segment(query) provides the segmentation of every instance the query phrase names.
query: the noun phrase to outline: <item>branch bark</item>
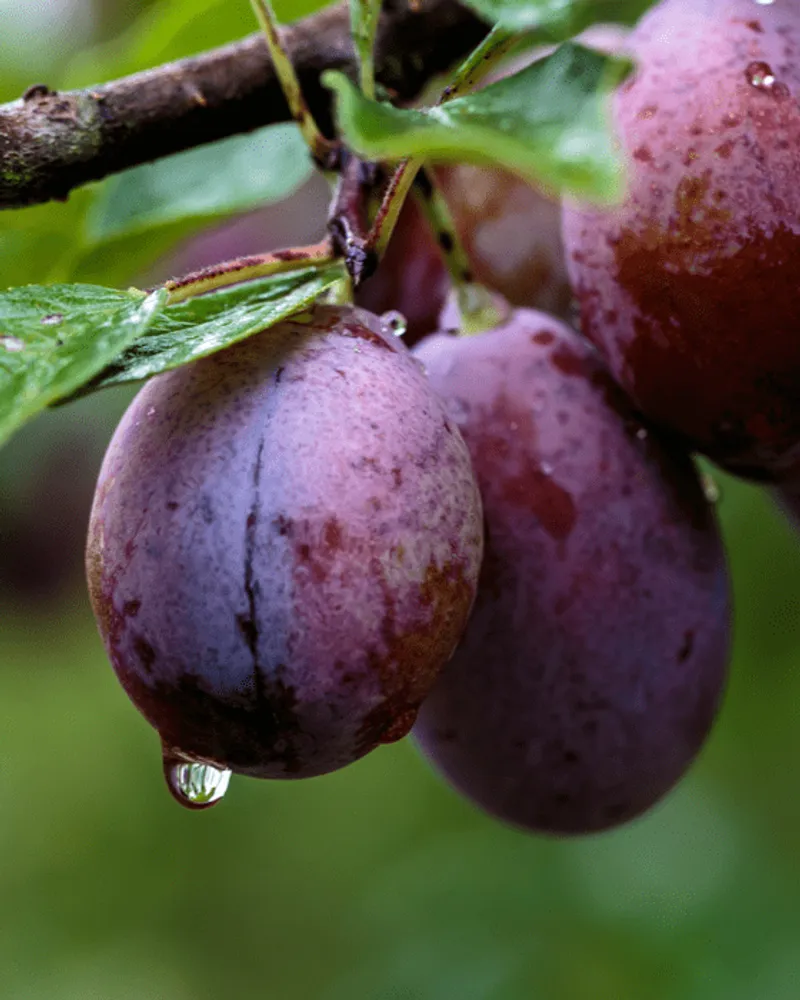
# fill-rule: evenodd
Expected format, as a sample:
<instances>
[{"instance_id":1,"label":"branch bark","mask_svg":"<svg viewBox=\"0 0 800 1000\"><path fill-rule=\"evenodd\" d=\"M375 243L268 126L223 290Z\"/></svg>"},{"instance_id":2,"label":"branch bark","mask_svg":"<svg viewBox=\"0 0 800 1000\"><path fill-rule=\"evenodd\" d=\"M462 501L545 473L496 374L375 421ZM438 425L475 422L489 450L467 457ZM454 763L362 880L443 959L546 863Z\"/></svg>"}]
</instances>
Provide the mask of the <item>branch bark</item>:
<instances>
[{"instance_id":1,"label":"branch bark","mask_svg":"<svg viewBox=\"0 0 800 1000\"><path fill-rule=\"evenodd\" d=\"M32 86L19 100L0 106L0 208L14 208L67 198L73 188L142 163L254 128L291 119L261 35L255 35L213 51L84 90L56 93L41 85ZM486 35L487 27L455 0L421 0L412 7L407 0L389 0L383 9L376 47L376 75L380 83L401 100L413 100L427 81L466 55ZM285 28L287 45L312 111L326 135L332 133L330 93L319 85L321 71L336 67L357 78L346 2Z\"/></svg>"}]
</instances>

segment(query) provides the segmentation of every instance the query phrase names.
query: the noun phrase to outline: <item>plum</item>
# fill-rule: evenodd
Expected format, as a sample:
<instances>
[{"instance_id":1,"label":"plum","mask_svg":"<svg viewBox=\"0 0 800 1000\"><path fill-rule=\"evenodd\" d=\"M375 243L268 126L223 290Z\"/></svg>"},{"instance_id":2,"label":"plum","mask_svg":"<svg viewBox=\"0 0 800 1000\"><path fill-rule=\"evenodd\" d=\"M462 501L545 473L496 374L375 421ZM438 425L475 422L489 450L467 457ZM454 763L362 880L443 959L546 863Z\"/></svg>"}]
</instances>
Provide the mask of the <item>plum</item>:
<instances>
[{"instance_id":1,"label":"plum","mask_svg":"<svg viewBox=\"0 0 800 1000\"><path fill-rule=\"evenodd\" d=\"M87 564L91 600L110 659L129 697L160 734L169 759L200 761L256 777L311 777L340 767L409 730L420 703L459 639L473 601L482 550L481 505L466 446L412 355L373 315L353 307L318 306L204 360L158 376L142 387L114 434L102 466L90 521Z\"/></svg>"},{"instance_id":2,"label":"plum","mask_svg":"<svg viewBox=\"0 0 800 1000\"><path fill-rule=\"evenodd\" d=\"M601 830L637 816L667 792L699 752L718 709L726 675L730 622L726 563L715 520L690 458L661 440L639 420L590 345L562 323L535 311L517 310L505 325L476 337L431 336L414 350L427 368L431 385L448 403L468 445L484 503L486 546L475 607L464 637L424 704L412 732L431 762L462 793L496 817L531 830L568 834Z\"/></svg>"},{"instance_id":3,"label":"plum","mask_svg":"<svg viewBox=\"0 0 800 1000\"><path fill-rule=\"evenodd\" d=\"M565 208L563 229L569 271L581 311L583 332L599 347L614 374L644 414L735 473L763 481L780 481L800 463L800 344L796 287L800 246L800 104L800 7L792 3L756 4L751 0L663 0L644 17L628 41L639 68L614 96L615 127L630 161L629 189L622 205L607 211L572 205Z\"/></svg>"},{"instance_id":4,"label":"plum","mask_svg":"<svg viewBox=\"0 0 800 1000\"><path fill-rule=\"evenodd\" d=\"M504 296L512 305L532 307L567 318L572 304L572 294L567 274L561 235L561 208L559 203L509 172L463 164L439 169L438 174L458 231L472 263L475 280Z\"/></svg>"}]
</instances>

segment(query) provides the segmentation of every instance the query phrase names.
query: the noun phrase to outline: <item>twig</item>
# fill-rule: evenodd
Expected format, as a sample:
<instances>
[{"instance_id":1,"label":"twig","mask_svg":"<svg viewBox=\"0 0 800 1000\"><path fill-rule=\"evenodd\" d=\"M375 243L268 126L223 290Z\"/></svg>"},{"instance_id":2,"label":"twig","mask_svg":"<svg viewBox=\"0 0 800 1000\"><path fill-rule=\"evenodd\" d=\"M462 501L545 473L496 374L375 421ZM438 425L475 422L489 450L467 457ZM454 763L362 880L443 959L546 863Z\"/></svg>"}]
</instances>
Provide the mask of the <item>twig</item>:
<instances>
[{"instance_id":1,"label":"twig","mask_svg":"<svg viewBox=\"0 0 800 1000\"><path fill-rule=\"evenodd\" d=\"M86 90L56 93L41 85L29 89L21 100L0 106L0 208L18 207L66 198L73 188L138 164L291 117L262 37L257 35L225 47ZM390 0L383 10L375 52L376 73L379 84L402 101L413 99L429 79L459 62L487 33L486 25L455 0L427 0L413 10L406 0ZM331 135L330 92L318 84L324 69L339 69L357 76L347 6L339 3L285 29L284 40L312 114L325 134Z\"/></svg>"}]
</instances>

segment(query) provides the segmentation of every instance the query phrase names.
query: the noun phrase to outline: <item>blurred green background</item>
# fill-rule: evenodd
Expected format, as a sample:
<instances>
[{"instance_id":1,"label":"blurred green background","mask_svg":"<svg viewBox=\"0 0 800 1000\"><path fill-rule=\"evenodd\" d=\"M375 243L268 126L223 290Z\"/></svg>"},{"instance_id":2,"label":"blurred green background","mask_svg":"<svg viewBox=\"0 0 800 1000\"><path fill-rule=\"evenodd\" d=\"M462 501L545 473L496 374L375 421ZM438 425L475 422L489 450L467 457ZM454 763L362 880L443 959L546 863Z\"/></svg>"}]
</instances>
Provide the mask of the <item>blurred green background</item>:
<instances>
[{"instance_id":1,"label":"blurred green background","mask_svg":"<svg viewBox=\"0 0 800 1000\"><path fill-rule=\"evenodd\" d=\"M130 393L96 396L40 418L0 452L0 999L5 1000L521 1000L619 1000L795 1000L800 994L800 805L796 789L800 755L800 545L765 493L722 478L720 508L735 581L736 637L731 683L722 715L707 749L687 780L649 816L614 834L569 843L537 839L500 827L459 799L433 776L408 742L380 750L343 772L306 782L269 784L234 778L224 804L200 816L178 808L162 784L158 740L119 689L95 631L82 580L82 544L93 482L108 437ZM264 246L264 213L198 236L212 217L243 209L255 194L222 189L209 202L137 229L129 226L131 199L158 201L158 173L78 191L67 203L0 215L0 284L87 279L121 284L225 255ZM20 4L0 0L0 100L14 99L31 82L62 86L100 81L238 37L253 28L248 3L201 0L130 4L83 0ZM268 216L270 241L312 240L323 223L324 191L312 182ZM275 188L267 178L260 197L278 197L306 179L304 157L293 157L295 173ZM280 9L287 20L316 5L285 0ZM153 264L180 240L193 235L174 258Z\"/></svg>"}]
</instances>

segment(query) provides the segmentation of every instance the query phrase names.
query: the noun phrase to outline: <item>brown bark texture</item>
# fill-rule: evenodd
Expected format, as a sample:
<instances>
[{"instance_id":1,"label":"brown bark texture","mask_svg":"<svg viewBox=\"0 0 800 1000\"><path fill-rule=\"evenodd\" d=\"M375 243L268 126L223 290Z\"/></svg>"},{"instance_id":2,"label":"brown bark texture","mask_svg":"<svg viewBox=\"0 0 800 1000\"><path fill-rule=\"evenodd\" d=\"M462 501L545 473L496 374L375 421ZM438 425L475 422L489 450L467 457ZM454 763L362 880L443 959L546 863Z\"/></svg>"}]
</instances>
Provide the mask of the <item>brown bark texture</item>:
<instances>
[{"instance_id":1,"label":"brown bark texture","mask_svg":"<svg viewBox=\"0 0 800 1000\"><path fill-rule=\"evenodd\" d=\"M43 85L32 85L20 99L0 106L0 208L12 208L65 199L73 188L128 168L215 140L291 119L263 39L256 35L211 51L83 90L56 93ZM405 0L390 0L384 5L376 46L376 78L399 101L411 101L430 79L463 58L484 36L488 27L455 0L420 0L412 6ZM320 85L319 76L327 68L341 69L355 79L356 65L350 34L347 3L340 3L285 28L284 38L312 111L326 134L332 131L330 93Z\"/></svg>"}]
</instances>

